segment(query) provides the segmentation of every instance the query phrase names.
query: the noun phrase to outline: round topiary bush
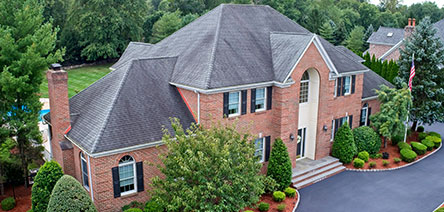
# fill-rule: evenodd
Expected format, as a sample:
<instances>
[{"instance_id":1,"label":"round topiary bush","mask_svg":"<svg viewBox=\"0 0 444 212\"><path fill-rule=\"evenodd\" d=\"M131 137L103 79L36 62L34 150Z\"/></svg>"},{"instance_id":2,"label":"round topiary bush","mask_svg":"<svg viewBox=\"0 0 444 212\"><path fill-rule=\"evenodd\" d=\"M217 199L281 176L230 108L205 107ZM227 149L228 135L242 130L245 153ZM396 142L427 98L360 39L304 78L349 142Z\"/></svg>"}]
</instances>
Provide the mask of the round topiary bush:
<instances>
[{"instance_id":1,"label":"round topiary bush","mask_svg":"<svg viewBox=\"0 0 444 212\"><path fill-rule=\"evenodd\" d=\"M351 162L352 162L353 158L357 153L357 149L354 140L352 132L349 127L348 123L344 123L338 130L336 134L335 135L334 142L332 148L332 156L338 158L342 163L347 164Z\"/></svg>"},{"instance_id":2,"label":"round topiary bush","mask_svg":"<svg viewBox=\"0 0 444 212\"><path fill-rule=\"evenodd\" d=\"M51 197L49 201L48 207L48 211L55 212L76 211L93 212L97 212L95 207L86 191L83 187L77 180L72 177L68 175L65 175L59 179L52 192Z\"/></svg>"},{"instance_id":3,"label":"round topiary bush","mask_svg":"<svg viewBox=\"0 0 444 212\"><path fill-rule=\"evenodd\" d=\"M424 130L425 130L423 126L418 126L417 128L417 132L424 132Z\"/></svg>"},{"instance_id":4,"label":"round topiary bush","mask_svg":"<svg viewBox=\"0 0 444 212\"><path fill-rule=\"evenodd\" d=\"M414 161L416 159L417 155L413 150L408 149L404 148L406 149L401 149L400 153L401 155L401 159L404 161L409 163Z\"/></svg>"},{"instance_id":5,"label":"round topiary bush","mask_svg":"<svg viewBox=\"0 0 444 212\"><path fill-rule=\"evenodd\" d=\"M433 150L433 149L435 145L435 144L432 140L426 139L422 140L421 143L427 147L427 151L429 151Z\"/></svg>"},{"instance_id":6,"label":"round topiary bush","mask_svg":"<svg viewBox=\"0 0 444 212\"><path fill-rule=\"evenodd\" d=\"M412 149L411 145L405 142L402 142L398 143L398 146L399 150L406 149L412 150L410 149Z\"/></svg>"},{"instance_id":7,"label":"round topiary bush","mask_svg":"<svg viewBox=\"0 0 444 212\"><path fill-rule=\"evenodd\" d=\"M418 155L422 155L426 153L427 149L427 146L424 145L418 142L411 142L412 150L416 152Z\"/></svg>"},{"instance_id":8,"label":"round topiary bush","mask_svg":"<svg viewBox=\"0 0 444 212\"><path fill-rule=\"evenodd\" d=\"M125 212L142 212L144 211L138 208L131 208L124 211Z\"/></svg>"},{"instance_id":9,"label":"round topiary bush","mask_svg":"<svg viewBox=\"0 0 444 212\"><path fill-rule=\"evenodd\" d=\"M280 204L277 206L277 210L280 211L284 211L286 207L286 205L284 204Z\"/></svg>"},{"instance_id":10,"label":"round topiary bush","mask_svg":"<svg viewBox=\"0 0 444 212\"><path fill-rule=\"evenodd\" d=\"M358 158L364 161L364 162L368 162L369 158L369 153L367 151L363 151L358 153Z\"/></svg>"},{"instance_id":11,"label":"round topiary bush","mask_svg":"<svg viewBox=\"0 0 444 212\"><path fill-rule=\"evenodd\" d=\"M270 206L269 205L268 203L262 202L261 202L258 207L258 210L262 212L267 211L268 211Z\"/></svg>"},{"instance_id":12,"label":"round topiary bush","mask_svg":"<svg viewBox=\"0 0 444 212\"><path fill-rule=\"evenodd\" d=\"M432 136L427 136L423 141L431 142L433 143L435 148L437 148L441 145L442 139L438 137Z\"/></svg>"},{"instance_id":13,"label":"round topiary bush","mask_svg":"<svg viewBox=\"0 0 444 212\"><path fill-rule=\"evenodd\" d=\"M149 200L151 201L147 201L145 207L144 212L160 212L164 211L162 206L157 202L154 200Z\"/></svg>"},{"instance_id":14,"label":"round topiary bush","mask_svg":"<svg viewBox=\"0 0 444 212\"><path fill-rule=\"evenodd\" d=\"M51 193L58 180L63 176L63 171L60 165L55 161L49 161L44 164L39 170L34 180L34 183L32 187L32 196L31 198L32 208L34 212L46 212Z\"/></svg>"},{"instance_id":15,"label":"round topiary bush","mask_svg":"<svg viewBox=\"0 0 444 212\"><path fill-rule=\"evenodd\" d=\"M369 163L369 167L372 168L376 167L376 162L373 161Z\"/></svg>"},{"instance_id":16,"label":"round topiary bush","mask_svg":"<svg viewBox=\"0 0 444 212\"><path fill-rule=\"evenodd\" d=\"M428 135L431 136L437 137L441 139L441 135L439 133L435 132L429 132Z\"/></svg>"},{"instance_id":17,"label":"round topiary bush","mask_svg":"<svg viewBox=\"0 0 444 212\"><path fill-rule=\"evenodd\" d=\"M356 157L353 161L353 166L356 168L363 168L365 163L364 160L357 158Z\"/></svg>"},{"instance_id":18,"label":"round topiary bush","mask_svg":"<svg viewBox=\"0 0 444 212\"><path fill-rule=\"evenodd\" d=\"M279 191L275 191L274 193L273 191L273 200L277 202L281 202L285 200L286 196L284 192Z\"/></svg>"},{"instance_id":19,"label":"round topiary bush","mask_svg":"<svg viewBox=\"0 0 444 212\"><path fill-rule=\"evenodd\" d=\"M284 192L287 197L295 197L296 193L296 189L294 189L289 187L285 189Z\"/></svg>"},{"instance_id":20,"label":"round topiary bush","mask_svg":"<svg viewBox=\"0 0 444 212\"><path fill-rule=\"evenodd\" d=\"M273 144L269 160L267 172L267 176L269 176L275 180L277 184L277 189L282 190L286 188L290 185L292 176L292 166L290 158L287 149L281 138L277 138Z\"/></svg>"},{"instance_id":21,"label":"round topiary bush","mask_svg":"<svg viewBox=\"0 0 444 212\"><path fill-rule=\"evenodd\" d=\"M4 199L1 202L1 207L3 211L7 211L11 210L15 207L16 203L14 198L12 197L8 197Z\"/></svg>"},{"instance_id":22,"label":"round topiary bush","mask_svg":"<svg viewBox=\"0 0 444 212\"><path fill-rule=\"evenodd\" d=\"M381 145L381 140L377 133L370 127L366 126L362 126L354 129L353 130L354 141L358 152L366 151L370 154L375 154L379 152Z\"/></svg>"},{"instance_id":23,"label":"round topiary bush","mask_svg":"<svg viewBox=\"0 0 444 212\"><path fill-rule=\"evenodd\" d=\"M418 140L421 141L425 139L428 135L428 133L422 132L418 134Z\"/></svg>"}]
</instances>

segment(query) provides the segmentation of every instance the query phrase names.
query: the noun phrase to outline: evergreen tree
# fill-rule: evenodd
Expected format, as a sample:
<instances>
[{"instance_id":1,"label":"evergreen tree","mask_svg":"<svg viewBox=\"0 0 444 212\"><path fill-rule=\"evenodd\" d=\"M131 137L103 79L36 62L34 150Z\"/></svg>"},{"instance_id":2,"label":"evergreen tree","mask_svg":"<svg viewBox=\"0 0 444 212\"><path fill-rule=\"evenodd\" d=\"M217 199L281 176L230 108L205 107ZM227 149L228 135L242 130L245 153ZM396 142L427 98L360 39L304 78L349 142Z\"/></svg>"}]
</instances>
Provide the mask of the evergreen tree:
<instances>
[{"instance_id":1,"label":"evergreen tree","mask_svg":"<svg viewBox=\"0 0 444 212\"><path fill-rule=\"evenodd\" d=\"M345 42L347 47L348 48L354 52L359 55L362 54L364 42L364 28L360 26L356 26L351 32L349 36Z\"/></svg>"},{"instance_id":2,"label":"evergreen tree","mask_svg":"<svg viewBox=\"0 0 444 212\"><path fill-rule=\"evenodd\" d=\"M412 92L413 100L413 104L410 110L410 119L413 123L412 129L415 130L418 122L426 124L432 124L438 121L444 121L444 70L440 67L444 62L444 57L443 44L440 39L436 34L437 31L431 23L430 19L426 17L415 29L415 30L405 43L405 48L400 51L401 54L399 62L399 78L396 79L398 88L401 82L407 83L409 78L413 54L416 72L413 81L413 87Z\"/></svg>"},{"instance_id":3,"label":"evergreen tree","mask_svg":"<svg viewBox=\"0 0 444 212\"><path fill-rule=\"evenodd\" d=\"M344 123L338 130L335 135L334 140L334 142L332 146L332 156L338 158L342 163L346 164L350 163L353 159L353 158L358 152L357 153L357 148L355 144L353 134L348 124L349 123Z\"/></svg>"},{"instance_id":4,"label":"evergreen tree","mask_svg":"<svg viewBox=\"0 0 444 212\"><path fill-rule=\"evenodd\" d=\"M38 126L41 104L39 100L39 89L43 79L42 71L48 68L49 64L62 60L63 51L55 50L56 37L57 33L50 22L44 23L43 9L37 0L17 0L15 1L0 1L0 83L0 94L1 134L6 132L8 136L16 141L19 152L23 174L26 177L28 173L28 163L31 157L40 157L40 151L41 135ZM29 182L25 179L25 186Z\"/></svg>"},{"instance_id":5,"label":"evergreen tree","mask_svg":"<svg viewBox=\"0 0 444 212\"><path fill-rule=\"evenodd\" d=\"M33 212L40 212L53 211L48 209L48 203L52 192L54 187L59 179L63 176L63 172L61 166L55 161L49 161L44 164L39 170L35 178L34 183L32 187L32 195L31 199L32 207Z\"/></svg>"},{"instance_id":6,"label":"evergreen tree","mask_svg":"<svg viewBox=\"0 0 444 212\"><path fill-rule=\"evenodd\" d=\"M367 28L367 29L364 35L364 49L368 49L369 47L369 43L367 41L374 31L373 25L371 23Z\"/></svg>"},{"instance_id":7,"label":"evergreen tree","mask_svg":"<svg viewBox=\"0 0 444 212\"><path fill-rule=\"evenodd\" d=\"M275 180L278 185L279 190L282 191L290 185L292 176L292 166L290 158L287 149L281 138L277 138L273 144L271 153L268 165L267 175Z\"/></svg>"},{"instance_id":8,"label":"evergreen tree","mask_svg":"<svg viewBox=\"0 0 444 212\"><path fill-rule=\"evenodd\" d=\"M182 26L182 22L179 11L177 11L173 13L170 12L164 13L162 17L154 24L152 36L150 42L152 43L156 43L167 37L176 31Z\"/></svg>"},{"instance_id":9,"label":"evergreen tree","mask_svg":"<svg viewBox=\"0 0 444 212\"><path fill-rule=\"evenodd\" d=\"M345 25L342 21L340 22L339 22L334 30L335 45L339 45L343 44L343 43L347 37L348 33L347 29L346 29Z\"/></svg>"},{"instance_id":10,"label":"evergreen tree","mask_svg":"<svg viewBox=\"0 0 444 212\"><path fill-rule=\"evenodd\" d=\"M335 42L334 33L333 29L330 23L330 21L328 21L324 23L319 30L320 35L326 40L330 42L330 43L334 43Z\"/></svg>"}]
</instances>

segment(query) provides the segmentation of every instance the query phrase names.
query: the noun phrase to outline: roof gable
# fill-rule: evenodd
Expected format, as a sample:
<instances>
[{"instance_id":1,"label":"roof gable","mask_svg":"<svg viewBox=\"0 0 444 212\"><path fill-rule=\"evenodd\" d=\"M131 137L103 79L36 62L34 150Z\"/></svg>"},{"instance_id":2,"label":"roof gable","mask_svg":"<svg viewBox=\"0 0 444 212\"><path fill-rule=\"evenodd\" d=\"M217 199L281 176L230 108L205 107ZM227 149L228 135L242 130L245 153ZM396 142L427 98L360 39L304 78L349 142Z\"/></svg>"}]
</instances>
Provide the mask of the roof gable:
<instances>
[{"instance_id":1,"label":"roof gable","mask_svg":"<svg viewBox=\"0 0 444 212\"><path fill-rule=\"evenodd\" d=\"M368 43L375 44L390 45L394 45L403 40L404 36L404 29L400 28L395 28L385 27L381 26L377 31L372 33L372 34L367 41ZM391 35L391 36L388 35L392 34Z\"/></svg>"}]
</instances>

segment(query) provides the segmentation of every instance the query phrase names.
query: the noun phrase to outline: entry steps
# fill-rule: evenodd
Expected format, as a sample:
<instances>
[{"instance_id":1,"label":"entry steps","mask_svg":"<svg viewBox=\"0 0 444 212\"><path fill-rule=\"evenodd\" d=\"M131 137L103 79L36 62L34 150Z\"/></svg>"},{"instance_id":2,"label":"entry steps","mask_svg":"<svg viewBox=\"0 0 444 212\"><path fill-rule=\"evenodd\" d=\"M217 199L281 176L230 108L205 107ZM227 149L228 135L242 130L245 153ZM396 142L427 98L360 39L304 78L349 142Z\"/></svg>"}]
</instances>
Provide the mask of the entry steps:
<instances>
[{"instance_id":1,"label":"entry steps","mask_svg":"<svg viewBox=\"0 0 444 212\"><path fill-rule=\"evenodd\" d=\"M292 180L292 184L295 188L300 189L308 186L327 178L337 174L345 170L346 169L341 162L337 159L330 156L325 157L319 160L303 159L296 161L296 167L293 171Z\"/></svg>"}]
</instances>

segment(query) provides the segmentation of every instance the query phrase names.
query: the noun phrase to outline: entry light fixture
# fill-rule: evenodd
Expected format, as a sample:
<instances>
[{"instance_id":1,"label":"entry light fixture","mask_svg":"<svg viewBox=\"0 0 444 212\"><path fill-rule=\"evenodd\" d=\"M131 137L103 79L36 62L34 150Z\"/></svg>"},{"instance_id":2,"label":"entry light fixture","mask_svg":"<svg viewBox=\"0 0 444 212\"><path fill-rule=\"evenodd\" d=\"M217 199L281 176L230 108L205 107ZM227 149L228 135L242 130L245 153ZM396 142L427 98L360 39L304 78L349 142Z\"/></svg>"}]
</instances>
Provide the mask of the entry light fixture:
<instances>
[{"instance_id":1,"label":"entry light fixture","mask_svg":"<svg viewBox=\"0 0 444 212\"><path fill-rule=\"evenodd\" d=\"M324 125L323 127L323 131L327 131L328 130L327 125Z\"/></svg>"},{"instance_id":2,"label":"entry light fixture","mask_svg":"<svg viewBox=\"0 0 444 212\"><path fill-rule=\"evenodd\" d=\"M294 134L292 132L289 137L292 142L295 138Z\"/></svg>"}]
</instances>

